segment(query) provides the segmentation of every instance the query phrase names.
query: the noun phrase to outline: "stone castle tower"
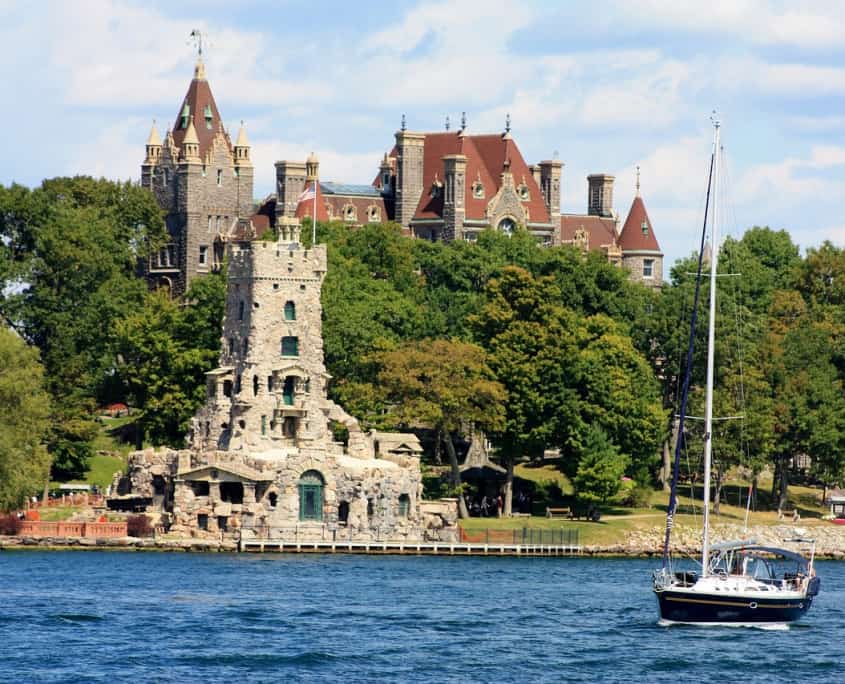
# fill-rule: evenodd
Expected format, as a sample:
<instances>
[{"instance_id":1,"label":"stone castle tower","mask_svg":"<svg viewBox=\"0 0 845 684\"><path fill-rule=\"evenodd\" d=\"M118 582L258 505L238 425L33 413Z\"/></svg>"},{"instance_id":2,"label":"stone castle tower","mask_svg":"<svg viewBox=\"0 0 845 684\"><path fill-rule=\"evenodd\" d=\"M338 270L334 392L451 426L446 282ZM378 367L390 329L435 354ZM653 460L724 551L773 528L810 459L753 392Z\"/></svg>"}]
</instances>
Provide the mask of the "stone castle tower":
<instances>
[{"instance_id":1,"label":"stone castle tower","mask_svg":"<svg viewBox=\"0 0 845 684\"><path fill-rule=\"evenodd\" d=\"M205 67L200 57L195 67L194 75L172 128L167 130L163 144L154 122L146 147L146 156L141 168L141 184L155 194L159 204L166 212L166 224L171 241L145 265L145 274L152 286L169 288L176 296L186 291L193 277L215 270L222 263L223 244L236 227L239 220L251 216L253 207L253 168L250 158L250 147L243 125L234 144L224 126L205 74Z\"/></svg>"},{"instance_id":2,"label":"stone castle tower","mask_svg":"<svg viewBox=\"0 0 845 684\"><path fill-rule=\"evenodd\" d=\"M654 288L661 288L663 279L663 255L655 235L654 230L643 200L640 194L640 182L639 167L637 167L636 194L619 237L619 245L622 251L622 264L630 270L632 279Z\"/></svg>"},{"instance_id":3,"label":"stone castle tower","mask_svg":"<svg viewBox=\"0 0 845 684\"><path fill-rule=\"evenodd\" d=\"M295 218L280 223L278 241L229 241L227 297L219 367L207 372L207 401L191 422L190 449L133 452L129 457L129 475L116 485L120 495L109 504L131 510L143 508L176 534L202 537L226 534L267 538L294 534L297 539L344 539L348 540L454 538L453 503L423 503L419 440L413 434L362 432L357 420L327 397L327 375L323 358L321 288L327 267L325 245L305 249L299 242L299 221ZM347 429L346 444L334 439L332 422Z\"/></svg>"}]
</instances>

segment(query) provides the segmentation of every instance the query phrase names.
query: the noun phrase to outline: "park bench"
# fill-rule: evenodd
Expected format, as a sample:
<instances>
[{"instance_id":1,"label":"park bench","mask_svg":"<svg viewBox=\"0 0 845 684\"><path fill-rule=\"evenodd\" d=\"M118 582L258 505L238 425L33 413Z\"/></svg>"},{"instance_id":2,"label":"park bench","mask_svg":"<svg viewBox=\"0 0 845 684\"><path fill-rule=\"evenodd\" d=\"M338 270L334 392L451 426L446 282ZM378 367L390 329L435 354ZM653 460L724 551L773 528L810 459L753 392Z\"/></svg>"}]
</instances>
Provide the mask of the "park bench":
<instances>
[{"instance_id":1,"label":"park bench","mask_svg":"<svg viewBox=\"0 0 845 684\"><path fill-rule=\"evenodd\" d=\"M546 517L549 518L559 517L563 517L572 518L572 513L570 507L558 507L560 508L546 507Z\"/></svg>"}]
</instances>

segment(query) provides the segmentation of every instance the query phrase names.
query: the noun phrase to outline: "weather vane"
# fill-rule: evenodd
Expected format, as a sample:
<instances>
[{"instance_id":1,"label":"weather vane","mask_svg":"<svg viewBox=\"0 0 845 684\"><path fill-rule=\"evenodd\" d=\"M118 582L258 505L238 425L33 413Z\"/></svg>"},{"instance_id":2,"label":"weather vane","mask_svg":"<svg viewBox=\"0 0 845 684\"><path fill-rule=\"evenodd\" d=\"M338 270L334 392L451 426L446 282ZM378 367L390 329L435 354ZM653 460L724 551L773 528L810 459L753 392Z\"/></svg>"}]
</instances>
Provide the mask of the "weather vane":
<instances>
[{"instance_id":1,"label":"weather vane","mask_svg":"<svg viewBox=\"0 0 845 684\"><path fill-rule=\"evenodd\" d=\"M190 38L193 42L198 51L198 57L201 58L203 50L203 36L202 32L198 29L193 29L189 35Z\"/></svg>"}]
</instances>

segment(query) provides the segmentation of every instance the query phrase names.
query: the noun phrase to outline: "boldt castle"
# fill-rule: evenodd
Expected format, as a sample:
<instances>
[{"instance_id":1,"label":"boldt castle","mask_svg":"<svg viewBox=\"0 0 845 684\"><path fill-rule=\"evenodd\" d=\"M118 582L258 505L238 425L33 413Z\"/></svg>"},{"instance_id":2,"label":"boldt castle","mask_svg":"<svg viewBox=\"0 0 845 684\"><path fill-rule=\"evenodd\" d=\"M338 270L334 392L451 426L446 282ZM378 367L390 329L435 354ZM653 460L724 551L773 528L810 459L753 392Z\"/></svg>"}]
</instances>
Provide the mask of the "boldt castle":
<instances>
[{"instance_id":1,"label":"boldt castle","mask_svg":"<svg viewBox=\"0 0 845 684\"><path fill-rule=\"evenodd\" d=\"M318 221L338 220L353 226L384 221L396 221L409 236L433 240L473 240L488 227L508 233L522 225L543 245L571 245L604 253L609 261L630 270L632 278L658 288L663 282L663 256L639 190L623 223L613 207L614 176L594 173L587 177L587 210L585 214L561 213L562 162L554 159L527 165L507 124L504 133L468 134L464 117L459 129L428 133L407 131L404 120L391 149L384 154L371 185L320 181L318 159L312 154L305 162L286 160L275 162L276 191L256 205L253 199L253 171L249 144L243 123L234 142L224 127L201 58L174 122L162 141L154 123L148 139L141 175L141 184L151 190L165 211L170 242L146 265L146 275L153 286L169 288L176 295L184 293L193 277L215 270L222 262L225 242L250 240L272 228L278 234L282 226L315 213Z\"/></svg>"}]
</instances>

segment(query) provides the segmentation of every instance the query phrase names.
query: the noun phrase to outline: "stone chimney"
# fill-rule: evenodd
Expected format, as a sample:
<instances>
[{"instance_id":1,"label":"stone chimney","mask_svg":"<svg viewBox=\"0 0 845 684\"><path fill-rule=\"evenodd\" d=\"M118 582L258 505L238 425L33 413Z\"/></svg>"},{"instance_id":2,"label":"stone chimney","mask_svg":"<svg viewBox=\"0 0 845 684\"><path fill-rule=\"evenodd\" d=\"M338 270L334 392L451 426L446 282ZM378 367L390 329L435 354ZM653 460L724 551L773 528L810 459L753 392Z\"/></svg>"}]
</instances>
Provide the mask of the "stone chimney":
<instances>
[{"instance_id":1,"label":"stone chimney","mask_svg":"<svg viewBox=\"0 0 845 684\"><path fill-rule=\"evenodd\" d=\"M588 183L588 215L593 215L603 217L613 217L613 186L615 177L608 174L592 174L587 177Z\"/></svg>"}]
</instances>

